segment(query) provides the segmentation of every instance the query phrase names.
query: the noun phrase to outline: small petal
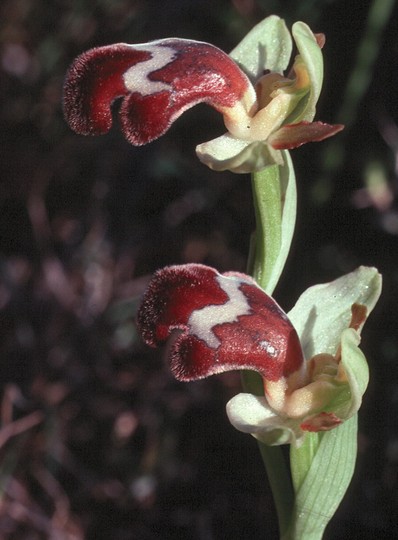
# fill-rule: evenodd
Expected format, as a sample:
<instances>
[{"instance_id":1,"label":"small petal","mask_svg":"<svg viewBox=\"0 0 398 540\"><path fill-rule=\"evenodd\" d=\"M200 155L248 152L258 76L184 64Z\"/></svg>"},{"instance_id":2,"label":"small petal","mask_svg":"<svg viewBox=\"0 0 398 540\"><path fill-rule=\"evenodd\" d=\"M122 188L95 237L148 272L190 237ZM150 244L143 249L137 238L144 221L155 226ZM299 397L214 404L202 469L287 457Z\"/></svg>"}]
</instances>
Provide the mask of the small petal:
<instances>
[{"instance_id":1,"label":"small petal","mask_svg":"<svg viewBox=\"0 0 398 540\"><path fill-rule=\"evenodd\" d=\"M317 431L330 429L353 416L360 408L362 401L362 397L366 390L369 379L369 371L365 356L359 348L360 336L353 328L346 328L341 335L340 351L337 360L331 357L332 361L328 361L329 355L319 355L310 360L317 373L313 374L313 381L307 386L293 392L288 401L292 402L296 399L301 409L303 400L301 394L311 393L313 397L312 404L305 413L305 418L301 425L301 429L308 431ZM288 415L292 416L291 411L294 403L289 403L285 409ZM317 413L311 415L311 411Z\"/></svg>"},{"instance_id":2,"label":"small petal","mask_svg":"<svg viewBox=\"0 0 398 540\"><path fill-rule=\"evenodd\" d=\"M250 142L238 139L227 133L219 137L197 146L196 151L198 158L211 169L218 171L230 170L235 173L245 173L258 171L275 164L283 165L283 158L280 152L274 149L265 142Z\"/></svg>"},{"instance_id":3,"label":"small petal","mask_svg":"<svg viewBox=\"0 0 398 540\"><path fill-rule=\"evenodd\" d=\"M333 413L322 412L312 417L307 418L300 426L303 431L314 432L327 431L336 427L342 423L342 420Z\"/></svg>"},{"instance_id":4,"label":"small petal","mask_svg":"<svg viewBox=\"0 0 398 540\"><path fill-rule=\"evenodd\" d=\"M315 115L316 109L316 105L318 101L322 86L323 80L323 59L321 47L316 36L306 24L302 22L296 22L292 28L292 34L298 49L300 57L308 77L309 77L309 93L307 97L302 100L301 107L295 111L294 117L290 118L288 123L298 123L302 121L312 121Z\"/></svg>"},{"instance_id":5,"label":"small petal","mask_svg":"<svg viewBox=\"0 0 398 540\"><path fill-rule=\"evenodd\" d=\"M318 46L322 49L323 48L326 42L326 38L325 34L321 33L317 33L313 35L315 36Z\"/></svg>"},{"instance_id":6,"label":"small petal","mask_svg":"<svg viewBox=\"0 0 398 540\"><path fill-rule=\"evenodd\" d=\"M345 128L343 125L332 125L320 122L299 122L301 123L283 126L270 136L268 140L269 144L275 149L281 150L284 149L293 149L309 142L318 142L334 135Z\"/></svg>"},{"instance_id":7,"label":"small petal","mask_svg":"<svg viewBox=\"0 0 398 540\"><path fill-rule=\"evenodd\" d=\"M345 419L349 418L355 414L360 408L362 401L362 397L367 387L369 380L369 368L365 357L362 351L358 347L360 340L359 334L352 328L348 328L343 332L341 342L341 359L339 368L340 374L340 378L347 381L350 398L346 402L332 403L331 406L339 417Z\"/></svg>"},{"instance_id":8,"label":"small petal","mask_svg":"<svg viewBox=\"0 0 398 540\"><path fill-rule=\"evenodd\" d=\"M144 340L151 346L162 345L170 336L169 356L173 373L177 379L188 381L235 369L252 369L258 371L268 381L278 382L297 372L302 367L303 361L300 344L295 331L284 313L272 298L265 294L248 276L222 275L212 268L196 264L190 264L164 268L155 274L147 290L138 314L138 323Z\"/></svg>"},{"instance_id":9,"label":"small petal","mask_svg":"<svg viewBox=\"0 0 398 540\"><path fill-rule=\"evenodd\" d=\"M207 43L180 39L166 39L138 45L119 44L92 49L76 59L68 72L64 88L64 109L66 118L72 128L80 134L95 134L107 132L112 124L111 105L117 97L124 97L120 112L122 127L126 138L134 145L146 144L164 134L170 126L184 111L204 101L227 116L231 114L236 119L247 114L255 106L256 98L254 89L246 76L229 56L219 49Z\"/></svg>"}]
</instances>

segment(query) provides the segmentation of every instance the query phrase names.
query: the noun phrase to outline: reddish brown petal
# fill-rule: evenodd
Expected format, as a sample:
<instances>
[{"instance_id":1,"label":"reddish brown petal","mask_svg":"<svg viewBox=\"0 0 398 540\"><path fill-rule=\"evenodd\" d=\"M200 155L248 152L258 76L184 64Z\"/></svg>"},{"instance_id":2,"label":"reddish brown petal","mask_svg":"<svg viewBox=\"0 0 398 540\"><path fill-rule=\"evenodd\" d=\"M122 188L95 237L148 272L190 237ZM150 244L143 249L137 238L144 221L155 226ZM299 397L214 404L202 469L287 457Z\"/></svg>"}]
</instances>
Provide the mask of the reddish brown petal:
<instances>
[{"instance_id":1,"label":"reddish brown petal","mask_svg":"<svg viewBox=\"0 0 398 540\"><path fill-rule=\"evenodd\" d=\"M351 321L349 327L354 329L355 331L360 332L361 329L366 320L368 314L368 310L366 306L361 304L356 303L351 306Z\"/></svg>"},{"instance_id":2,"label":"reddish brown petal","mask_svg":"<svg viewBox=\"0 0 398 540\"><path fill-rule=\"evenodd\" d=\"M315 35L314 33L318 46L322 49L324 46L326 41L326 37L325 34L321 33L317 33Z\"/></svg>"},{"instance_id":3,"label":"reddish brown petal","mask_svg":"<svg viewBox=\"0 0 398 540\"><path fill-rule=\"evenodd\" d=\"M104 133L110 128L112 121L110 106L117 97L125 96L120 112L123 131L127 139L134 145L146 144L162 135L183 112L198 103L205 102L220 111L233 106L239 101L250 86L249 80L228 55L214 46L200 42L177 39L167 39L139 45L118 44L94 49L80 56L72 65L66 78L64 94L64 108L66 118L72 128L79 133L86 134Z\"/></svg>"},{"instance_id":4,"label":"reddish brown petal","mask_svg":"<svg viewBox=\"0 0 398 540\"><path fill-rule=\"evenodd\" d=\"M112 118L110 106L115 99L128 94L122 76L128 68L151 58L151 54L143 50L135 49L124 43L91 49L79 56L70 67L65 80L63 101L65 118L73 130L80 134L86 135L91 134L95 135L105 133L111 128Z\"/></svg>"},{"instance_id":5,"label":"reddish brown petal","mask_svg":"<svg viewBox=\"0 0 398 540\"><path fill-rule=\"evenodd\" d=\"M306 419L300 426L303 431L313 432L326 431L330 430L341 424L342 420L333 413L322 412L318 414Z\"/></svg>"},{"instance_id":6,"label":"reddish brown petal","mask_svg":"<svg viewBox=\"0 0 398 540\"><path fill-rule=\"evenodd\" d=\"M278 150L297 148L303 144L310 142L318 142L334 135L344 129L344 126L339 124L335 125L331 125L320 122L302 122L300 123L283 126L270 136L268 141L272 147Z\"/></svg>"},{"instance_id":7,"label":"reddish brown petal","mask_svg":"<svg viewBox=\"0 0 398 540\"><path fill-rule=\"evenodd\" d=\"M192 312L207 305L222 305L227 301L228 296L214 279L217 273L214 269L198 264L188 264L179 266L172 266L161 269L155 273L144 296L138 315L138 322L143 339L149 345L155 347L165 342L174 329L185 330L190 316Z\"/></svg>"},{"instance_id":8,"label":"reddish brown petal","mask_svg":"<svg viewBox=\"0 0 398 540\"><path fill-rule=\"evenodd\" d=\"M169 353L172 371L178 380L192 380L234 369L250 369L258 371L265 379L275 381L287 376L300 368L303 361L301 348L296 332L285 314L272 298L267 295L247 276L221 275L213 269L202 265L190 264L165 268L155 274L145 295L138 314L138 322L141 334L148 345L157 346L165 342L171 335Z\"/></svg>"}]
</instances>

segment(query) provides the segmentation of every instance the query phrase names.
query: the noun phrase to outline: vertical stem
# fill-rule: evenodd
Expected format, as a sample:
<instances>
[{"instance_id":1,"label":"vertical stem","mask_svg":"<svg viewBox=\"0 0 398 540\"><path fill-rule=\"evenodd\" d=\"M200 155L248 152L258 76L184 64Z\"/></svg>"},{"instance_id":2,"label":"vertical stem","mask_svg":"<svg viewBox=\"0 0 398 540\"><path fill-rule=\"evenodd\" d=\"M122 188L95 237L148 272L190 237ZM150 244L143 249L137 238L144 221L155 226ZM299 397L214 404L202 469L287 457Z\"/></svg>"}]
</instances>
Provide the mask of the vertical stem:
<instances>
[{"instance_id":1,"label":"vertical stem","mask_svg":"<svg viewBox=\"0 0 398 540\"><path fill-rule=\"evenodd\" d=\"M286 153L284 170L277 166L268 167L259 172L252 174L252 185L255 211L256 227L255 240L253 244L254 251L249 258L249 271L258 283L268 294L272 294L285 262L294 228L296 199L294 174L290 159ZM268 477L276 508L281 538L286 535L290 525L294 502L294 495L292 483L287 464L280 447L271 447L259 442L259 447ZM242 372L242 383L245 391L258 395L263 394L263 386L261 378L257 373L249 372ZM285 197L288 184L289 184L289 212L293 215L286 220L286 236L284 245L282 245L283 211ZM283 177L280 170L284 171ZM282 177L284 182L282 187Z\"/></svg>"},{"instance_id":2,"label":"vertical stem","mask_svg":"<svg viewBox=\"0 0 398 540\"><path fill-rule=\"evenodd\" d=\"M294 494L291 480L287 465L283 455L281 447L277 446L267 446L259 441L259 448L265 467L272 492L277 513L279 526L280 538L286 538L293 513L294 501Z\"/></svg>"},{"instance_id":3,"label":"vertical stem","mask_svg":"<svg viewBox=\"0 0 398 540\"><path fill-rule=\"evenodd\" d=\"M280 532L280 536L284 538L290 526L294 505L294 495L291 477L281 447L277 446L268 446L258 440L259 449L263 461L273 496L278 518L278 523ZM246 371L242 373L242 384L244 391L257 395L263 395L263 385L261 377L258 373L251 371Z\"/></svg>"}]
</instances>

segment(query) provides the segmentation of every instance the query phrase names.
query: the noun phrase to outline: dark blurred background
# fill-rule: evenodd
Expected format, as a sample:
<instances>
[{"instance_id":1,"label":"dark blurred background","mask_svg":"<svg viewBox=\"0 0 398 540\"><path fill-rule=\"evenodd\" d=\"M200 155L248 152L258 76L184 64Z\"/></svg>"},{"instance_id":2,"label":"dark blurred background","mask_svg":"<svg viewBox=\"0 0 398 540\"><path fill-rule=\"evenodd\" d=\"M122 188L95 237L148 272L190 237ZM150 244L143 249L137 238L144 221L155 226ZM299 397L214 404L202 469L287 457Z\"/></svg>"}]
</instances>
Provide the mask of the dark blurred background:
<instances>
[{"instance_id":1,"label":"dark blurred background","mask_svg":"<svg viewBox=\"0 0 398 540\"><path fill-rule=\"evenodd\" d=\"M93 138L74 135L63 121L61 98L64 73L75 56L93 46L123 41L132 43L173 36L209 41L229 52L255 23L273 12L285 18L288 24L303 19L314 31L326 33L324 88L317 116L324 121L346 123L345 132L329 142L307 145L293 152L299 188L299 215L294 247L275 296L287 311L307 286L334 278L362 264L377 266L384 275L384 294L365 330L362 344L370 364L371 381L360 416L359 456L355 478L325 537L329 539L383 539L398 536L398 344L396 307L398 295L398 134L397 5L391 0L352 2L339 0L2 0L0 7L0 366L1 390L0 469L0 537L6 539L220 540L277 539L277 526L272 500L254 439L235 431L227 421L224 403L241 389L237 373L189 384L174 382L160 353L143 347L135 331L133 314L152 271L169 263L200 262L225 270L245 270L249 235L254 227L249 177L210 171L195 158L195 145L223 133L222 117L201 104L182 116L163 138L143 148L134 148L125 141L116 124L107 136Z\"/></svg>"}]
</instances>

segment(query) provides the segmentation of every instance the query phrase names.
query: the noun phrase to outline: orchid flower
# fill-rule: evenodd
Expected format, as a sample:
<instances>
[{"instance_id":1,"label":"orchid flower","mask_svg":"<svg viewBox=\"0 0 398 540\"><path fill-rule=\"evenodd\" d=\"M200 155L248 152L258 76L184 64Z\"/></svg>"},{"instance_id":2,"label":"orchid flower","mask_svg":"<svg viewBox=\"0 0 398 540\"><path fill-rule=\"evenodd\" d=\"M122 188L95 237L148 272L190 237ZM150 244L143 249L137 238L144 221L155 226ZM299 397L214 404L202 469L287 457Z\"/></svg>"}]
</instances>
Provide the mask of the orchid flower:
<instances>
[{"instance_id":1,"label":"orchid flower","mask_svg":"<svg viewBox=\"0 0 398 540\"><path fill-rule=\"evenodd\" d=\"M232 398L227 405L227 413L232 424L239 430L249 433L267 444L301 443L306 432L314 432L332 429L355 414L359 408L368 382L368 369L365 357L359 348L360 332L368 314L374 306L380 293L381 278L376 269L363 267L330 283L311 287L301 296L289 315L247 275L236 273L221 274L209 267L198 264L166 267L155 274L146 292L138 314L138 324L145 342L152 347L168 342L168 356L173 374L179 381L190 381L231 370L256 370L263 378L264 396L241 393Z\"/></svg>"},{"instance_id":2,"label":"orchid flower","mask_svg":"<svg viewBox=\"0 0 398 540\"><path fill-rule=\"evenodd\" d=\"M292 38L283 20L273 14L255 26L229 56L215 46L202 42L176 38L163 39L147 43L133 45L122 43L94 48L80 55L69 68L64 87L64 113L71 127L79 134L102 134L110 129L112 122L111 103L122 96L120 115L122 129L129 142L138 146L151 142L165 133L171 125L184 111L201 102L207 103L223 115L227 133L211 141L199 145L196 150L200 160L214 170L229 170L239 173L258 171L269 165L283 164L281 150L295 148L307 142L320 141L340 131L344 126L313 122L323 79L323 64L321 48L324 42L323 34L314 35L306 24L298 22L293 25L292 32L298 51L292 67L287 75L283 74L289 64L292 48Z\"/></svg>"}]
</instances>

